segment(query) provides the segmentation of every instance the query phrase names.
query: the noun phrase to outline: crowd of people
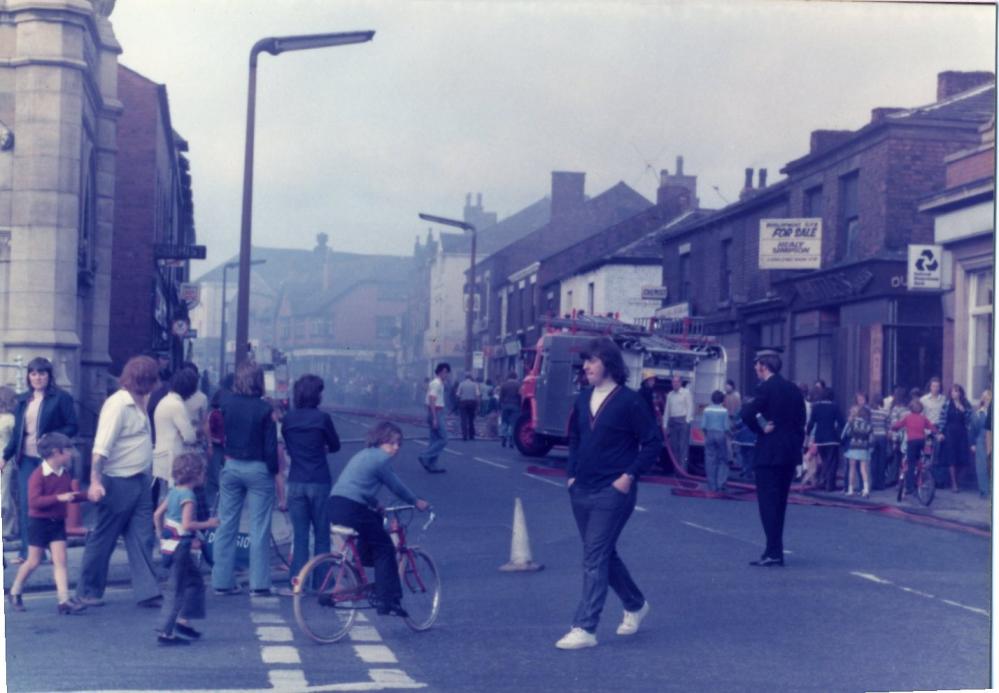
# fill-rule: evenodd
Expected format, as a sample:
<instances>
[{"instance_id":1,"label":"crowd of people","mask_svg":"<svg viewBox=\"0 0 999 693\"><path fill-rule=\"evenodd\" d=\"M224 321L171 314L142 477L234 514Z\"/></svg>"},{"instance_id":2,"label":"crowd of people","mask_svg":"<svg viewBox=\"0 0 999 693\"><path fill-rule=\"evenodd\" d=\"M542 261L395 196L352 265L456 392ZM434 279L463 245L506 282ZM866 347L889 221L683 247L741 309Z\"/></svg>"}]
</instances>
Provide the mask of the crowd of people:
<instances>
[{"instance_id":1,"label":"crowd of people","mask_svg":"<svg viewBox=\"0 0 999 693\"><path fill-rule=\"evenodd\" d=\"M325 383L317 375L305 374L293 384L293 408L288 412L265 398L263 370L252 361L241 364L210 399L199 388L202 379L195 363L185 363L171 373L150 356L136 356L126 363L119 378L119 389L107 398L99 414L90 463L89 484L84 493L70 468L75 455L77 426L72 397L55 385L51 362L40 358L29 363L25 395L18 396L8 388L0 388L0 433L3 437L3 534L22 538L17 575L6 597L12 610L24 611L24 585L49 551L52 560L59 614L75 614L103 605L111 557L119 538L123 538L136 605L161 610L156 640L163 646L186 645L202 636L190 621L205 617L205 583L197 555L211 550L211 587L217 596L234 595L243 591L236 580L236 548L244 504L249 516L249 589L252 596L291 595L295 583L275 591L271 582L270 537L273 508L288 510L293 530L291 577L296 575L312 554L329 551L329 520L352 524L375 554L376 594L373 601L379 613L405 616L389 538L377 521L377 495L382 486L424 511L430 504L409 490L389 465L402 443L402 431L386 421L372 429L367 448L349 461L335 483L327 456L340 450L340 440L330 415L320 409ZM69 507L86 499L94 503L94 524L87 534L74 596L69 593L66 522Z\"/></svg>"},{"instance_id":2,"label":"crowd of people","mask_svg":"<svg viewBox=\"0 0 999 693\"><path fill-rule=\"evenodd\" d=\"M990 496L992 443L992 390L985 388L974 402L969 400L962 385L955 383L945 392L940 378L934 377L922 389L898 387L889 395L869 399L867 393L857 392L844 407L824 381L798 385L806 406L806 439L794 479L804 486L866 497L897 482L905 459L907 463L907 493L911 492L912 475L928 438L933 447L933 473L938 484L959 493L961 486L974 484L982 498ZM731 468L738 468L742 480L753 480L755 435L740 415L743 400L733 381L728 380L724 391L713 392L711 404L702 410L700 423L704 438L705 474L710 491L722 491ZM694 418L694 406L686 385L676 378L661 410L650 404L663 421L663 431L669 452L678 467L687 468L689 428Z\"/></svg>"}]
</instances>

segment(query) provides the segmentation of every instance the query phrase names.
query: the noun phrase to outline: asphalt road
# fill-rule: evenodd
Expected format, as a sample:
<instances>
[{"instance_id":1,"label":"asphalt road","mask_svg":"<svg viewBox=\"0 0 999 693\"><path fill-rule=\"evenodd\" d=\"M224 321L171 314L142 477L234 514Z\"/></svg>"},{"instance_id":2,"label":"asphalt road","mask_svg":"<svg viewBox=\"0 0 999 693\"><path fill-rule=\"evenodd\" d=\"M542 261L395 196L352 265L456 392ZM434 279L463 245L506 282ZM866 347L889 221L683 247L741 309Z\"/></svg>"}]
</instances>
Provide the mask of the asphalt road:
<instances>
[{"instance_id":1,"label":"asphalt road","mask_svg":"<svg viewBox=\"0 0 999 693\"><path fill-rule=\"evenodd\" d=\"M108 604L78 617L56 617L53 594L29 594L26 613L6 614L7 680L10 691L103 690L233 691L256 690L322 691L410 689L472 693L478 691L802 691L890 691L986 688L989 682L990 564L989 539L845 509L791 505L785 540L789 553L785 569L754 569L746 564L763 549L755 502L677 496L669 485L641 484L637 511L619 541L619 551L651 603L652 611L635 637L615 636L621 605L611 594L598 633L599 647L575 652L558 651L553 643L569 628L581 585L580 547L555 451L546 470L493 442L452 441L442 458L447 474L428 476L415 461L421 442L408 439L394 465L406 483L434 504L440 519L422 536L412 537L433 555L443 576L443 610L430 632L413 634L399 619L371 614L344 642L317 646L296 631L289 598L209 597L205 639L187 648L159 648L152 633L159 613L135 607L128 587L108 589ZM497 568L509 559L514 498L523 500L534 559L546 566L538 573L502 573ZM338 416L337 425L343 438L359 439L370 421ZM353 443L330 459L337 470L360 445Z\"/></svg>"}]
</instances>

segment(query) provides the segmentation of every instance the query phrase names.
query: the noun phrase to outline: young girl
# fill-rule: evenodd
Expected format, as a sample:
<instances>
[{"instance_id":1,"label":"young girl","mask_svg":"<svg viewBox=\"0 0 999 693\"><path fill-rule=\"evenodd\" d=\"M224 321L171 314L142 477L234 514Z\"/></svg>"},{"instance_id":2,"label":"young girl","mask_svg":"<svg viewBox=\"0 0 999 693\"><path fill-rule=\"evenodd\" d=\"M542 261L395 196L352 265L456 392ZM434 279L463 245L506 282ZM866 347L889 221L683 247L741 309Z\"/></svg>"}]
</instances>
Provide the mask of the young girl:
<instances>
[{"instance_id":1,"label":"young girl","mask_svg":"<svg viewBox=\"0 0 999 693\"><path fill-rule=\"evenodd\" d=\"M28 558L20 566L7 599L15 611L25 611L22 596L24 584L39 564L47 546L51 552L58 600L57 613L61 615L78 614L87 607L69 597L65 521L67 514L67 503L83 501L82 495L71 490L71 476L66 467L73 455L73 444L69 437L61 433L53 432L41 436L37 442L38 453L43 462L32 472L28 482L27 514Z\"/></svg>"},{"instance_id":2,"label":"young girl","mask_svg":"<svg viewBox=\"0 0 999 693\"><path fill-rule=\"evenodd\" d=\"M906 438L905 451L907 466L905 482L905 492L910 493L914 492L916 466L919 462L920 457L925 438L925 431L929 430L936 435L937 431L936 425L923 415L923 406L918 398L912 398L909 406L910 412L892 425L892 430L904 430Z\"/></svg>"},{"instance_id":3,"label":"young girl","mask_svg":"<svg viewBox=\"0 0 999 693\"><path fill-rule=\"evenodd\" d=\"M361 552L373 552L375 575L375 597L373 601L379 614L390 614L404 617L408 615L401 604L402 590L395 559L395 549L390 537L384 528L377 495L384 485L406 502L415 505L421 512L430 508L429 502L416 497L395 474L391 466L391 460L399 451L402 441L402 431L395 425L383 420L370 431L367 440L367 448L354 455L340 474L327 501L327 515L330 523L351 527L359 534Z\"/></svg>"},{"instance_id":4,"label":"young girl","mask_svg":"<svg viewBox=\"0 0 999 693\"><path fill-rule=\"evenodd\" d=\"M849 410L849 417L843 433L842 437L847 446L845 456L848 461L848 487L844 493L851 495L855 494L857 468L859 462L863 486L862 497L867 498L870 493L870 450L872 435L872 430L868 410L860 405L859 401Z\"/></svg>"},{"instance_id":5,"label":"young girl","mask_svg":"<svg viewBox=\"0 0 999 693\"><path fill-rule=\"evenodd\" d=\"M197 639L202 634L188 624L189 618L204 618L204 581L192 553L199 545L194 531L219 527L219 519L214 517L204 521L195 520L197 502L194 489L204 483L206 467L204 459L198 454L184 453L175 458L172 467L174 486L154 513L154 523L161 540L161 553L165 567L170 570L161 610L162 624L158 632L158 642L162 645L187 645L189 641L175 636L174 631L188 638Z\"/></svg>"}]
</instances>

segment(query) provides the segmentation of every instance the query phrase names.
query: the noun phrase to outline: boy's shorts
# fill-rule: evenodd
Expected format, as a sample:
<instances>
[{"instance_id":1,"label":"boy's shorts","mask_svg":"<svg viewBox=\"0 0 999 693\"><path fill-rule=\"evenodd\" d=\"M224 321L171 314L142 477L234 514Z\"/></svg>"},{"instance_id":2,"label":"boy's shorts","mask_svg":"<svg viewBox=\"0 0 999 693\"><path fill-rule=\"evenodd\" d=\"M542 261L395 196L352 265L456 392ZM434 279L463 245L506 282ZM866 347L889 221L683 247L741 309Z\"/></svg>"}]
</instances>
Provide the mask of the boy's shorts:
<instances>
[{"instance_id":1,"label":"boy's shorts","mask_svg":"<svg viewBox=\"0 0 999 693\"><path fill-rule=\"evenodd\" d=\"M65 527L65 519L61 518L58 519L29 517L28 526L28 542L29 546L45 548L52 542L57 541L66 541L67 537Z\"/></svg>"}]
</instances>

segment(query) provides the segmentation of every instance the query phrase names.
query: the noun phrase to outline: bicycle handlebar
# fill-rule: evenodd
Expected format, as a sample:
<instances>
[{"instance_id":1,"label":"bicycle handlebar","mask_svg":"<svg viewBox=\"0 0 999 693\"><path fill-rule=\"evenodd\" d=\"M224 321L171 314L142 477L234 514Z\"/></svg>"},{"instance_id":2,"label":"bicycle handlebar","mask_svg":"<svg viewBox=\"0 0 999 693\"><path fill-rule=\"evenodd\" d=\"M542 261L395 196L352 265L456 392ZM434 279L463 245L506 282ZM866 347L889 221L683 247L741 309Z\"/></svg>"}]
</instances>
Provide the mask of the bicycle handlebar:
<instances>
[{"instance_id":1,"label":"bicycle handlebar","mask_svg":"<svg viewBox=\"0 0 999 693\"><path fill-rule=\"evenodd\" d=\"M417 510L416 506L411 504L386 507L382 510L386 513L394 513L407 510ZM436 520L436 515L431 506L428 510L429 516L427 522L422 527L423 531L427 530L432 523Z\"/></svg>"}]
</instances>

